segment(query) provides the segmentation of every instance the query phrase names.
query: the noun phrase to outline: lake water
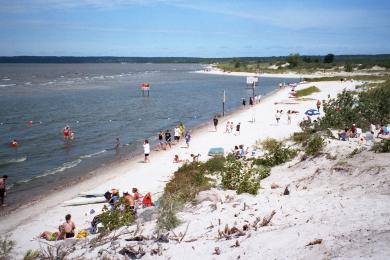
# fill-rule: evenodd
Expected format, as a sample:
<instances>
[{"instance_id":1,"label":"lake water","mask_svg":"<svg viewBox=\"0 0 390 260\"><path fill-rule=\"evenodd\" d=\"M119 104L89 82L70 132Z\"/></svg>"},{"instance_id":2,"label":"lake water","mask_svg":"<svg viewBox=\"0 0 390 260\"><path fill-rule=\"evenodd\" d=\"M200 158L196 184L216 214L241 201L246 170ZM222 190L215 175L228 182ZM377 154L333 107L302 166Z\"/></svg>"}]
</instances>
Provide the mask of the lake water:
<instances>
[{"instance_id":1,"label":"lake water","mask_svg":"<svg viewBox=\"0 0 390 260\"><path fill-rule=\"evenodd\" d=\"M122 157L127 157L140 153L144 138L149 138L154 143L159 130L171 129L181 120L189 129L210 120L217 113L221 113L222 91L226 91L226 111L232 111L240 106L242 97L248 98L253 92L245 88L245 77L222 76L191 73L204 65L194 64L0 64L0 175L7 174L9 193L8 203L25 202L31 199L43 190L51 190L64 184L66 179L75 178L101 166L119 159L114 148L117 136L120 138L122 146L120 150ZM280 82L296 82L296 79L261 78L256 93L264 95L276 89ZM75 133L75 139L71 142L64 142L62 130L67 123ZM143 82L151 83L150 97L142 97L140 87ZM14 138L19 141L19 149L10 148L9 143Z\"/></svg>"}]
</instances>

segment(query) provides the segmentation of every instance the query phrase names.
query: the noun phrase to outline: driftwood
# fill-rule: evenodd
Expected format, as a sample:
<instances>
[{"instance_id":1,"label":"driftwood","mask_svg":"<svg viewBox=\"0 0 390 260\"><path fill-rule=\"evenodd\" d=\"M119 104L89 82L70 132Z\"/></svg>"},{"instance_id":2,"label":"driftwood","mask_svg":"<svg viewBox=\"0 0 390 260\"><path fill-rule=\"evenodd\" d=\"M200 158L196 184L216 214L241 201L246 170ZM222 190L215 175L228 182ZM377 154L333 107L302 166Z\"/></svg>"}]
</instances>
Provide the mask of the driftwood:
<instances>
[{"instance_id":1,"label":"driftwood","mask_svg":"<svg viewBox=\"0 0 390 260\"><path fill-rule=\"evenodd\" d=\"M284 193L283 191L283 195L289 195L290 193L289 189L288 188L288 184L285 188Z\"/></svg>"},{"instance_id":2,"label":"driftwood","mask_svg":"<svg viewBox=\"0 0 390 260\"><path fill-rule=\"evenodd\" d=\"M180 238L179 243L181 243L183 239L186 235L188 230L189 224L189 222L186 227L185 231L182 237Z\"/></svg>"},{"instance_id":3,"label":"driftwood","mask_svg":"<svg viewBox=\"0 0 390 260\"><path fill-rule=\"evenodd\" d=\"M135 237L125 239L125 241L143 241L148 239L142 235L136 235L138 236L133 236Z\"/></svg>"},{"instance_id":4,"label":"driftwood","mask_svg":"<svg viewBox=\"0 0 390 260\"><path fill-rule=\"evenodd\" d=\"M263 218L262 223L261 222L260 227L263 227L268 225L272 219L273 217L276 213L276 212L277 211L273 210L268 218Z\"/></svg>"},{"instance_id":5,"label":"driftwood","mask_svg":"<svg viewBox=\"0 0 390 260\"><path fill-rule=\"evenodd\" d=\"M139 246L137 251L134 247L130 246L129 246L122 248L119 252L119 254L128 256L131 259L138 259L142 257L146 254L142 247Z\"/></svg>"},{"instance_id":6,"label":"driftwood","mask_svg":"<svg viewBox=\"0 0 390 260\"><path fill-rule=\"evenodd\" d=\"M235 247L239 247L240 245L239 241L237 240L236 240L234 245L230 246L231 248Z\"/></svg>"},{"instance_id":7,"label":"driftwood","mask_svg":"<svg viewBox=\"0 0 390 260\"><path fill-rule=\"evenodd\" d=\"M317 244L321 244L323 240L321 239L316 239L316 240L309 242L306 246L316 245Z\"/></svg>"},{"instance_id":8,"label":"driftwood","mask_svg":"<svg viewBox=\"0 0 390 260\"><path fill-rule=\"evenodd\" d=\"M158 236L155 241L156 242L165 243L169 243L169 237L168 239L169 233L169 232L165 234L162 234L158 235Z\"/></svg>"}]
</instances>

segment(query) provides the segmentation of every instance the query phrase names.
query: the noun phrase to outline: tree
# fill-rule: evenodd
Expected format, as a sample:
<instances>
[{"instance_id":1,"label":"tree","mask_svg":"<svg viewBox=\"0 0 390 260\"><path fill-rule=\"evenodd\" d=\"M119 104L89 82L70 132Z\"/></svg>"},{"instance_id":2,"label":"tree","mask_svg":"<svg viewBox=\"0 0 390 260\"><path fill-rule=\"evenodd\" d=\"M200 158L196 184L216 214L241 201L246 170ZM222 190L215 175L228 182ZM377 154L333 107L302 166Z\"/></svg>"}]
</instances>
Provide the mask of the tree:
<instances>
[{"instance_id":1,"label":"tree","mask_svg":"<svg viewBox=\"0 0 390 260\"><path fill-rule=\"evenodd\" d=\"M324 63L332 63L334 60L335 55L333 54L326 54L328 55L324 56Z\"/></svg>"},{"instance_id":2,"label":"tree","mask_svg":"<svg viewBox=\"0 0 390 260\"><path fill-rule=\"evenodd\" d=\"M300 57L299 53L295 53L297 54L291 54L287 57L287 61L290 65L288 66L293 67L297 67L300 61L301 61L301 57Z\"/></svg>"}]
</instances>

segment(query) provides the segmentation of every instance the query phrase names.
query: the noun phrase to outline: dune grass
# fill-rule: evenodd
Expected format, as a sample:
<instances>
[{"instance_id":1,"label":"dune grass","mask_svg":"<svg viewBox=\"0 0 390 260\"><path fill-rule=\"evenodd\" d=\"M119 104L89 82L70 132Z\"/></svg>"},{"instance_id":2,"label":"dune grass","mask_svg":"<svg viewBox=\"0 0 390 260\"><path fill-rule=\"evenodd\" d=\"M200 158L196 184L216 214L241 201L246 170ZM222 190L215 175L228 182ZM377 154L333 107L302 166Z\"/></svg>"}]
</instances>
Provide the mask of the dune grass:
<instances>
[{"instance_id":1,"label":"dune grass","mask_svg":"<svg viewBox=\"0 0 390 260\"><path fill-rule=\"evenodd\" d=\"M300 97L307 96L313 93L320 92L320 91L317 87L313 86L311 86L311 87L300 90L297 91L297 97Z\"/></svg>"}]
</instances>

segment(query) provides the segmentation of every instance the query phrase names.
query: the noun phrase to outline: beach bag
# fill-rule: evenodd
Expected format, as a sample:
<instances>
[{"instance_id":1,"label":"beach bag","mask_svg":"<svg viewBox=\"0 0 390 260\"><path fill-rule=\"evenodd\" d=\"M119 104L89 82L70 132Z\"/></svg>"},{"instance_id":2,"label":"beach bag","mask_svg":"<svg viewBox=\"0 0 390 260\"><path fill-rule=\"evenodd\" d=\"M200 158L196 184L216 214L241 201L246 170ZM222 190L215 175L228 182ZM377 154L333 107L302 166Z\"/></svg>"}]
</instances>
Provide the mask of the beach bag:
<instances>
[{"instance_id":1,"label":"beach bag","mask_svg":"<svg viewBox=\"0 0 390 260\"><path fill-rule=\"evenodd\" d=\"M80 230L76 235L75 238L79 239L84 238L86 238L88 233L87 232L85 229Z\"/></svg>"}]
</instances>

